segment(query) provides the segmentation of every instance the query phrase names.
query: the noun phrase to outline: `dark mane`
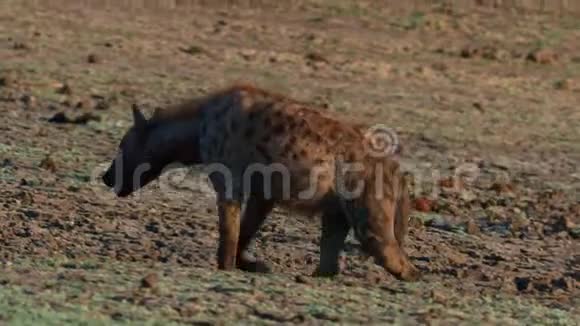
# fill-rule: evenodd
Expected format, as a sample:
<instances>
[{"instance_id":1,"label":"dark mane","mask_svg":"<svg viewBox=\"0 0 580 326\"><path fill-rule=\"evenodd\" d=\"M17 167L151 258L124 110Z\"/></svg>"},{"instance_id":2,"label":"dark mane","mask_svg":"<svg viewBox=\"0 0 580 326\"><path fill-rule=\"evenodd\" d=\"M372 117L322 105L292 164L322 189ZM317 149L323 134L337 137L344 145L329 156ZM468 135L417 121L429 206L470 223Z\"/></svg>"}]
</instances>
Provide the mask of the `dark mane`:
<instances>
[{"instance_id":1,"label":"dark mane","mask_svg":"<svg viewBox=\"0 0 580 326\"><path fill-rule=\"evenodd\" d=\"M182 102L163 109L156 109L151 119L151 123L158 123L192 119L197 117L202 107L211 107L212 102L216 102L238 92L244 92L256 94L279 101L295 101L286 97L286 96L268 91L246 83L239 83L213 92L207 95L186 100Z\"/></svg>"}]
</instances>

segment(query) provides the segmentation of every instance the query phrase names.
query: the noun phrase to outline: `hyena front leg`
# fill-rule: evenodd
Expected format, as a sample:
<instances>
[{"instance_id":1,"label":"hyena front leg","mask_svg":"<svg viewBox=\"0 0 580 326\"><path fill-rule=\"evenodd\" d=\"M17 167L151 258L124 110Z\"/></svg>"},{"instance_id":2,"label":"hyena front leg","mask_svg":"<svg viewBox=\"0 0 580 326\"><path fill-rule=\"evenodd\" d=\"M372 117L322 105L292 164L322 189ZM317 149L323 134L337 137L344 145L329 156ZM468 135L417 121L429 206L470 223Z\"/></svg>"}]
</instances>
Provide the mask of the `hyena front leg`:
<instances>
[{"instance_id":1,"label":"hyena front leg","mask_svg":"<svg viewBox=\"0 0 580 326\"><path fill-rule=\"evenodd\" d=\"M235 190L228 192L226 178L221 173L210 173L209 177L212 184L217 195L217 201L219 220L219 241L217 255L218 269L223 270L233 270L236 266L236 261L238 242L240 230L240 224L241 202L238 196L234 196Z\"/></svg>"},{"instance_id":2,"label":"hyena front leg","mask_svg":"<svg viewBox=\"0 0 580 326\"><path fill-rule=\"evenodd\" d=\"M272 200L267 200L257 196L252 196L247 200L241 223L237 255L237 267L242 270L250 272L260 272L265 273L270 271L270 268L263 262L249 256L246 251L264 221L272 210L274 204Z\"/></svg>"},{"instance_id":3,"label":"hyena front leg","mask_svg":"<svg viewBox=\"0 0 580 326\"><path fill-rule=\"evenodd\" d=\"M318 267L313 276L328 277L337 275L340 271L339 260L340 253L344 248L346 238L350 229L350 226L343 212L335 209L326 209L322 215L322 230L320 244L320 262Z\"/></svg>"},{"instance_id":4,"label":"hyena front leg","mask_svg":"<svg viewBox=\"0 0 580 326\"><path fill-rule=\"evenodd\" d=\"M366 246L375 258L376 262L393 275L399 279L407 281L414 281L420 278L420 273L414 265L410 261L403 249L396 235L395 224L397 217L397 201L389 199L375 200L373 199L369 201L370 214L369 225L369 238L366 240L368 244Z\"/></svg>"},{"instance_id":5,"label":"hyena front leg","mask_svg":"<svg viewBox=\"0 0 580 326\"><path fill-rule=\"evenodd\" d=\"M235 200L218 200L219 228L219 244L217 256L218 262L218 268L221 270L233 270L236 265L237 250L240 228L240 202Z\"/></svg>"},{"instance_id":6,"label":"hyena front leg","mask_svg":"<svg viewBox=\"0 0 580 326\"><path fill-rule=\"evenodd\" d=\"M402 187L403 190L397 202L395 222L395 235L400 246L402 249L404 246L405 238L408 233L408 228L409 216L411 207L410 198L408 193L406 187Z\"/></svg>"}]
</instances>

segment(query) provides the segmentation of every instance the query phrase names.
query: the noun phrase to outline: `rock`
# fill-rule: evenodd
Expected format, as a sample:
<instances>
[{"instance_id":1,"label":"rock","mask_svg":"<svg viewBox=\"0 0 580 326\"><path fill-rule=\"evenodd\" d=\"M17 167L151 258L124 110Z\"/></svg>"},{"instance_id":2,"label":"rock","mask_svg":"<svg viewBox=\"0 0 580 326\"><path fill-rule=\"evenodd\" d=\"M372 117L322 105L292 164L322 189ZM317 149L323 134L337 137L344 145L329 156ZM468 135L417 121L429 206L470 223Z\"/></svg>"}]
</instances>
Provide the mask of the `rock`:
<instances>
[{"instance_id":1,"label":"rock","mask_svg":"<svg viewBox=\"0 0 580 326\"><path fill-rule=\"evenodd\" d=\"M490 190L492 190L498 193L512 193L514 192L514 188L512 184L503 182L496 182L491 185Z\"/></svg>"},{"instance_id":2,"label":"rock","mask_svg":"<svg viewBox=\"0 0 580 326\"><path fill-rule=\"evenodd\" d=\"M448 178L444 178L439 181L439 185L444 188L450 188L459 189L461 185L461 182L452 177L446 177Z\"/></svg>"},{"instance_id":3,"label":"rock","mask_svg":"<svg viewBox=\"0 0 580 326\"><path fill-rule=\"evenodd\" d=\"M522 211L518 208L514 208L512 213L511 215L511 219L510 223L511 225L511 229L515 231L525 229L530 223L526 213Z\"/></svg>"},{"instance_id":4,"label":"rock","mask_svg":"<svg viewBox=\"0 0 580 326\"><path fill-rule=\"evenodd\" d=\"M95 64L101 62L100 58L95 54L89 54L87 57L87 62L91 64Z\"/></svg>"},{"instance_id":5,"label":"rock","mask_svg":"<svg viewBox=\"0 0 580 326\"><path fill-rule=\"evenodd\" d=\"M481 233L479 225L472 219L469 219L466 224L466 232L471 235L477 235Z\"/></svg>"},{"instance_id":6,"label":"rock","mask_svg":"<svg viewBox=\"0 0 580 326\"><path fill-rule=\"evenodd\" d=\"M52 157L51 157L49 153L44 159L40 162L39 167L49 171L53 173L55 173L57 168L56 165L56 164Z\"/></svg>"},{"instance_id":7,"label":"rock","mask_svg":"<svg viewBox=\"0 0 580 326\"><path fill-rule=\"evenodd\" d=\"M59 87L56 92L59 94L66 95L70 95L72 94L72 90L70 86L66 83Z\"/></svg>"},{"instance_id":8,"label":"rock","mask_svg":"<svg viewBox=\"0 0 580 326\"><path fill-rule=\"evenodd\" d=\"M310 284L310 280L306 277L302 275L298 275L295 277L295 281L296 283L305 284Z\"/></svg>"},{"instance_id":9,"label":"rock","mask_svg":"<svg viewBox=\"0 0 580 326\"><path fill-rule=\"evenodd\" d=\"M580 226L578 226L573 222L571 217L569 216L561 216L558 220L553 226L554 233L555 232L560 232L564 231L568 233L572 238L576 239L580 238Z\"/></svg>"},{"instance_id":10,"label":"rock","mask_svg":"<svg viewBox=\"0 0 580 326\"><path fill-rule=\"evenodd\" d=\"M196 45L191 45L191 46L180 48L181 51L190 55L199 55L207 52L206 51L204 48Z\"/></svg>"},{"instance_id":11,"label":"rock","mask_svg":"<svg viewBox=\"0 0 580 326\"><path fill-rule=\"evenodd\" d=\"M10 86L13 82L13 81L11 77L7 75L2 75L4 76L0 76L0 87L6 87Z\"/></svg>"},{"instance_id":12,"label":"rock","mask_svg":"<svg viewBox=\"0 0 580 326\"><path fill-rule=\"evenodd\" d=\"M483 106L481 102L476 102L472 103L472 106L478 111L483 113L485 111Z\"/></svg>"},{"instance_id":13,"label":"rock","mask_svg":"<svg viewBox=\"0 0 580 326\"><path fill-rule=\"evenodd\" d=\"M29 50L30 48L26 43L22 42L14 42L13 45L13 49L16 50Z\"/></svg>"},{"instance_id":14,"label":"rock","mask_svg":"<svg viewBox=\"0 0 580 326\"><path fill-rule=\"evenodd\" d=\"M533 285L534 289L540 292L549 292L551 289L551 287L549 279L543 278L539 280L533 282Z\"/></svg>"},{"instance_id":15,"label":"rock","mask_svg":"<svg viewBox=\"0 0 580 326\"><path fill-rule=\"evenodd\" d=\"M448 261L453 265L460 265L458 266L465 265L468 261L468 257L462 253L449 250L446 254Z\"/></svg>"},{"instance_id":16,"label":"rock","mask_svg":"<svg viewBox=\"0 0 580 326\"><path fill-rule=\"evenodd\" d=\"M460 192L460 197L464 202L469 203L474 201L478 198L476 194L474 192L466 190L464 190Z\"/></svg>"},{"instance_id":17,"label":"rock","mask_svg":"<svg viewBox=\"0 0 580 326\"><path fill-rule=\"evenodd\" d=\"M529 277L515 277L514 279L514 283L516 287L517 290L521 292L527 290L531 282Z\"/></svg>"},{"instance_id":18,"label":"rock","mask_svg":"<svg viewBox=\"0 0 580 326\"><path fill-rule=\"evenodd\" d=\"M159 276L155 273L151 273L147 275L141 280L141 287L144 288L149 288L151 289L156 288L159 280Z\"/></svg>"},{"instance_id":19,"label":"rock","mask_svg":"<svg viewBox=\"0 0 580 326\"><path fill-rule=\"evenodd\" d=\"M576 88L576 84L574 80L570 79L562 79L564 80L560 80L554 83L554 88L560 90L571 90Z\"/></svg>"},{"instance_id":20,"label":"rock","mask_svg":"<svg viewBox=\"0 0 580 326\"><path fill-rule=\"evenodd\" d=\"M569 235L574 239L580 239L580 227L575 227L575 228L568 230Z\"/></svg>"},{"instance_id":21,"label":"rock","mask_svg":"<svg viewBox=\"0 0 580 326\"><path fill-rule=\"evenodd\" d=\"M425 226L442 230L449 231L455 231L455 229L453 225L443 218L443 216L437 215L433 215L432 218L425 222Z\"/></svg>"},{"instance_id":22,"label":"rock","mask_svg":"<svg viewBox=\"0 0 580 326\"><path fill-rule=\"evenodd\" d=\"M23 212L26 217L32 219L38 218L40 215L40 213L38 211L30 209L28 209Z\"/></svg>"},{"instance_id":23,"label":"rock","mask_svg":"<svg viewBox=\"0 0 580 326\"><path fill-rule=\"evenodd\" d=\"M554 51L550 49L538 49L530 52L527 56L527 60L530 61L542 64L552 64L558 61L559 59L559 54Z\"/></svg>"},{"instance_id":24,"label":"rock","mask_svg":"<svg viewBox=\"0 0 580 326\"><path fill-rule=\"evenodd\" d=\"M498 48L494 46L485 45L481 46L475 45L469 45L460 50L460 56L464 58L482 58L490 60L500 61L504 61L510 58L510 53L503 49Z\"/></svg>"},{"instance_id":25,"label":"rock","mask_svg":"<svg viewBox=\"0 0 580 326\"><path fill-rule=\"evenodd\" d=\"M567 216L563 216L559 219L559 223L562 227L562 229L567 230L574 229L576 226L574 222L572 221L571 217Z\"/></svg>"},{"instance_id":26,"label":"rock","mask_svg":"<svg viewBox=\"0 0 580 326\"><path fill-rule=\"evenodd\" d=\"M71 121L68 117L64 112L59 112L55 114L48 120L48 122L55 123L70 123Z\"/></svg>"},{"instance_id":27,"label":"rock","mask_svg":"<svg viewBox=\"0 0 580 326\"><path fill-rule=\"evenodd\" d=\"M108 101L104 100L98 100L94 108L96 110L100 110L100 111L109 109L110 107L110 105Z\"/></svg>"},{"instance_id":28,"label":"rock","mask_svg":"<svg viewBox=\"0 0 580 326\"><path fill-rule=\"evenodd\" d=\"M29 106L33 105L36 103L36 99L35 97L28 94L25 94L20 97L20 100L24 105Z\"/></svg>"},{"instance_id":29,"label":"rock","mask_svg":"<svg viewBox=\"0 0 580 326\"><path fill-rule=\"evenodd\" d=\"M48 119L48 122L54 123L58 123L65 124L63 123L80 124L86 124L90 121L101 121L100 116L94 114L89 112L84 113L77 117L73 119L69 118L64 112L58 112L52 117Z\"/></svg>"},{"instance_id":30,"label":"rock","mask_svg":"<svg viewBox=\"0 0 580 326\"><path fill-rule=\"evenodd\" d=\"M421 212L430 212L432 209L432 204L433 204L431 200L427 198L423 197L419 198L417 198L414 203L414 205L415 209Z\"/></svg>"},{"instance_id":31,"label":"rock","mask_svg":"<svg viewBox=\"0 0 580 326\"><path fill-rule=\"evenodd\" d=\"M1 164L0 162L0 167L5 168L9 167L13 167L15 166L13 162L9 158L5 158L5 160L4 158Z\"/></svg>"},{"instance_id":32,"label":"rock","mask_svg":"<svg viewBox=\"0 0 580 326\"><path fill-rule=\"evenodd\" d=\"M447 296L441 291L434 289L432 289L430 295L431 299L435 302L441 304L445 304L447 301Z\"/></svg>"},{"instance_id":33,"label":"rock","mask_svg":"<svg viewBox=\"0 0 580 326\"><path fill-rule=\"evenodd\" d=\"M476 57L480 55L480 51L478 47L472 46L467 46L460 50L460 56L464 58L472 58Z\"/></svg>"},{"instance_id":34,"label":"rock","mask_svg":"<svg viewBox=\"0 0 580 326\"><path fill-rule=\"evenodd\" d=\"M329 62L325 57L318 53L314 52L310 52L305 55L305 59L312 62L318 62L329 63Z\"/></svg>"},{"instance_id":35,"label":"rock","mask_svg":"<svg viewBox=\"0 0 580 326\"><path fill-rule=\"evenodd\" d=\"M560 278L556 278L552 279L551 284L553 288L566 290L570 290L574 287L574 283L572 279L565 277L558 277Z\"/></svg>"},{"instance_id":36,"label":"rock","mask_svg":"<svg viewBox=\"0 0 580 326\"><path fill-rule=\"evenodd\" d=\"M86 124L90 121L94 121L98 122L101 121L101 117L92 113L88 112L79 116L72 121L73 123L78 124Z\"/></svg>"}]
</instances>

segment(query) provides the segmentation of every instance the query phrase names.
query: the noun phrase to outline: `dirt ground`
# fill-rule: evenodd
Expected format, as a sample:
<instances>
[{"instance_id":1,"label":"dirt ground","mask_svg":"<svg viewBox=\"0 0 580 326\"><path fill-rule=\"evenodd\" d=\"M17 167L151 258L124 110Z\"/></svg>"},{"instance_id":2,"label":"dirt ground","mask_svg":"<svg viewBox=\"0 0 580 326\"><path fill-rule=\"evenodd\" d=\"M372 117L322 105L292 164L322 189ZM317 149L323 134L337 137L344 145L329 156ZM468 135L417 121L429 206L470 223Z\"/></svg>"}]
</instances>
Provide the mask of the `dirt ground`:
<instances>
[{"instance_id":1,"label":"dirt ground","mask_svg":"<svg viewBox=\"0 0 580 326\"><path fill-rule=\"evenodd\" d=\"M253 324L399 323L404 324L519 324L540 323L579 325L580 316L580 41L580 17L480 7L409 5L389 6L350 1L304 0L283 5L275 2L208 2L166 1L164 6L140 6L109 2L4 0L0 2L0 272L0 324L221 324L235 321ZM118 201L95 177L111 159L121 136L131 124L130 105L136 102L149 109L199 95L236 81L246 81L312 103L345 119L393 127L405 147L403 164L414 176L414 209L407 251L425 276L419 283L400 283L360 255L357 242L349 237L342 275L334 279L310 278L318 260L319 223L291 212L277 209L260 232L254 251L274 267L271 275L216 271L217 221L214 197L203 176L193 170L167 174L162 185L150 185L134 197Z\"/></svg>"}]
</instances>

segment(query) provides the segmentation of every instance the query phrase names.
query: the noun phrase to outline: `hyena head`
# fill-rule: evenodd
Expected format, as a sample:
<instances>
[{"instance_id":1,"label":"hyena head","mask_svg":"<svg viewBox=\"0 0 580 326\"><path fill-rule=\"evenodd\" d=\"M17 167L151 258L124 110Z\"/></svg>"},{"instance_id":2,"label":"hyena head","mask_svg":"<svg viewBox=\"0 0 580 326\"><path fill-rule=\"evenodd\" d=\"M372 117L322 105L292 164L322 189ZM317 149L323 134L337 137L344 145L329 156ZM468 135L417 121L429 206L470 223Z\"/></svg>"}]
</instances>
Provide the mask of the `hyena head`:
<instances>
[{"instance_id":1,"label":"hyena head","mask_svg":"<svg viewBox=\"0 0 580 326\"><path fill-rule=\"evenodd\" d=\"M355 235L361 244L364 253L374 258L375 263L385 268L397 277L406 278L413 268L408 262L402 249L407 230L407 221L410 209L408 197L406 180L396 161L388 160L382 161L378 160L366 165L367 172L362 193L352 200L343 202L343 208L355 232Z\"/></svg>"},{"instance_id":2,"label":"hyena head","mask_svg":"<svg viewBox=\"0 0 580 326\"><path fill-rule=\"evenodd\" d=\"M123 137L118 148L117 156L113 160L108 169L102 177L103 184L113 189L118 197L125 197L145 186L160 176L164 169L171 163L179 163L176 156L181 152L176 146L180 145L178 141L164 142L165 138L173 138L165 135L166 129L170 129L147 120L141 111L134 104L132 109L134 124L126 133ZM190 152L195 152L195 148L190 148Z\"/></svg>"}]
</instances>

